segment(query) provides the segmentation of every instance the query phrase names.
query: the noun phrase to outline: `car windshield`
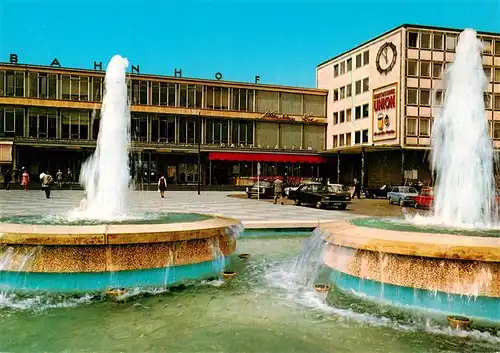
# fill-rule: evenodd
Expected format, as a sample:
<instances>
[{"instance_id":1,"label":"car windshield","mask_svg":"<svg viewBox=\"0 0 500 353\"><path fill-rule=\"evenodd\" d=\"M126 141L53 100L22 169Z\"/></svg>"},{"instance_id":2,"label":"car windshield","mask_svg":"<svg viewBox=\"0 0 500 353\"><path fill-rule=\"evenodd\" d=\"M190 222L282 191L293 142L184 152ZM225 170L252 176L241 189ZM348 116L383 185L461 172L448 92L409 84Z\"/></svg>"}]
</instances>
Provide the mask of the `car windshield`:
<instances>
[{"instance_id":1,"label":"car windshield","mask_svg":"<svg viewBox=\"0 0 500 353\"><path fill-rule=\"evenodd\" d=\"M412 187L399 187L399 192L404 193L417 193L416 189Z\"/></svg>"},{"instance_id":2,"label":"car windshield","mask_svg":"<svg viewBox=\"0 0 500 353\"><path fill-rule=\"evenodd\" d=\"M309 191L320 193L335 193L340 192L347 191L346 187L342 185L313 185L309 187Z\"/></svg>"},{"instance_id":3,"label":"car windshield","mask_svg":"<svg viewBox=\"0 0 500 353\"><path fill-rule=\"evenodd\" d=\"M349 190L347 186L341 185L329 185L328 188L328 192L335 192L333 193L340 192L345 192Z\"/></svg>"},{"instance_id":4,"label":"car windshield","mask_svg":"<svg viewBox=\"0 0 500 353\"><path fill-rule=\"evenodd\" d=\"M267 181L262 181L258 183L255 183L253 187L258 187L256 186L262 187L269 188L267 187L272 187L272 183Z\"/></svg>"}]
</instances>

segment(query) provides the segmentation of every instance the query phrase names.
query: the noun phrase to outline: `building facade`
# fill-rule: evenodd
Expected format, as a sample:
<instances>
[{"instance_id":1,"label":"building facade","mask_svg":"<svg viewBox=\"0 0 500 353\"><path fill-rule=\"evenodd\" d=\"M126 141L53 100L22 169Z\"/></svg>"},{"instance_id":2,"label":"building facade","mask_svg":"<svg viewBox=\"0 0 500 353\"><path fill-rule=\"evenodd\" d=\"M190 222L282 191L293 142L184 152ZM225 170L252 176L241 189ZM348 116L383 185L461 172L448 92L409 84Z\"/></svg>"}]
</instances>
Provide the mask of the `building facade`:
<instances>
[{"instance_id":1,"label":"building facade","mask_svg":"<svg viewBox=\"0 0 500 353\"><path fill-rule=\"evenodd\" d=\"M321 176L327 159L319 153L326 148L326 90L234 82L136 74L127 74L131 115L131 170L136 181L142 183L156 183L159 174L165 174L169 183L182 184L218 184L249 185L256 179L258 162L262 177L287 176L291 178L309 178ZM42 171L71 170L73 175L78 175L81 165L94 150L99 131L100 113L104 87L104 72L99 70L68 69L59 67L23 65L16 63L0 63L0 167L3 171L25 167L33 177Z\"/></svg>"},{"instance_id":2,"label":"building facade","mask_svg":"<svg viewBox=\"0 0 500 353\"><path fill-rule=\"evenodd\" d=\"M458 38L461 30L413 25L402 25L321 64L317 68L317 87L329 91L327 106L328 125L327 130L327 153L336 156L337 170L332 177L347 184L357 177L365 187L389 183L394 184L419 181L431 183L431 174L428 159L430 148L432 124L443 101L443 75L447 66L453 61ZM483 56L484 71L489 81L485 93L486 116L490 123L490 135L496 148L500 148L500 33L477 32L484 45Z\"/></svg>"}]
</instances>

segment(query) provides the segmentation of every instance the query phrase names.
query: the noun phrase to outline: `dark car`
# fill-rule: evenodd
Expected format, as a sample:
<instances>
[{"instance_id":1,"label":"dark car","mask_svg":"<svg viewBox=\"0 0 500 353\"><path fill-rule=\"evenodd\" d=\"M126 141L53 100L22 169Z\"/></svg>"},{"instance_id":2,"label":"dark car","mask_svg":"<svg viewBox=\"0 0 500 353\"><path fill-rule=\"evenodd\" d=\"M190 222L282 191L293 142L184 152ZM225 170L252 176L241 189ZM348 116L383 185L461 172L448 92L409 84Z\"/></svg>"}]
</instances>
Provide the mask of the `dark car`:
<instances>
[{"instance_id":1,"label":"dark car","mask_svg":"<svg viewBox=\"0 0 500 353\"><path fill-rule=\"evenodd\" d=\"M388 185L382 185L382 186L375 188L365 188L364 193L366 198L374 198L372 199L379 198L387 198L387 194L390 189L391 191L391 187Z\"/></svg>"},{"instance_id":2,"label":"dark car","mask_svg":"<svg viewBox=\"0 0 500 353\"><path fill-rule=\"evenodd\" d=\"M336 207L339 209L346 209L351 199L348 188L342 185L321 185L314 184L310 185L301 185L294 196L295 202L296 205L309 204L314 204L317 208L330 207Z\"/></svg>"},{"instance_id":3,"label":"dark car","mask_svg":"<svg viewBox=\"0 0 500 353\"><path fill-rule=\"evenodd\" d=\"M261 181L259 182L254 184L251 188L249 187L246 188L246 193L248 198L251 198L253 196L257 197L258 193L260 198L269 198L274 197L274 185L272 182L266 181Z\"/></svg>"},{"instance_id":4,"label":"dark car","mask_svg":"<svg viewBox=\"0 0 500 353\"><path fill-rule=\"evenodd\" d=\"M295 199L295 196L298 190L301 186L310 185L322 185L321 183L317 182L306 182L294 187L289 187L285 188L285 193L288 199L293 200Z\"/></svg>"}]
</instances>

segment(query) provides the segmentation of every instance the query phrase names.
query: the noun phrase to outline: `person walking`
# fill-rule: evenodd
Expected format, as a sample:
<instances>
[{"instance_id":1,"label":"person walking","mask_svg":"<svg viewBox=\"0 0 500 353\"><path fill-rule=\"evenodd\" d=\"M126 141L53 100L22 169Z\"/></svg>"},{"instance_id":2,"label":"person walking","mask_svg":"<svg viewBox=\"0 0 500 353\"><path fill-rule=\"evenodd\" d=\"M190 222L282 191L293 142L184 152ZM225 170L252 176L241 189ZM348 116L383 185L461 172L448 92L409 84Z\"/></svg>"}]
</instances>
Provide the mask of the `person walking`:
<instances>
[{"instance_id":1,"label":"person walking","mask_svg":"<svg viewBox=\"0 0 500 353\"><path fill-rule=\"evenodd\" d=\"M23 172L21 178L21 184L24 188L25 191L27 191L29 182L30 182L30 179L29 175L25 169L23 169Z\"/></svg>"},{"instance_id":2,"label":"person walking","mask_svg":"<svg viewBox=\"0 0 500 353\"><path fill-rule=\"evenodd\" d=\"M59 189L61 189L63 184L63 174L61 170L59 169L57 173L56 174L56 178Z\"/></svg>"},{"instance_id":3,"label":"person walking","mask_svg":"<svg viewBox=\"0 0 500 353\"><path fill-rule=\"evenodd\" d=\"M274 204L276 204L279 196L281 205L283 205L283 182L277 177L275 181L274 182L274 191L275 195L274 200Z\"/></svg>"},{"instance_id":4,"label":"person walking","mask_svg":"<svg viewBox=\"0 0 500 353\"><path fill-rule=\"evenodd\" d=\"M163 174L162 173L158 181L158 191L160 192L161 198L164 198L164 194L167 188L167 183L165 178Z\"/></svg>"},{"instance_id":5,"label":"person walking","mask_svg":"<svg viewBox=\"0 0 500 353\"><path fill-rule=\"evenodd\" d=\"M49 172L48 171L44 174L46 175L43 177L42 185L42 189L44 190L46 197L46 198L50 198L51 185L53 181L53 179Z\"/></svg>"},{"instance_id":6,"label":"person walking","mask_svg":"<svg viewBox=\"0 0 500 353\"><path fill-rule=\"evenodd\" d=\"M11 172L10 170L6 170L4 173L4 182L5 190L10 190L11 179L12 177Z\"/></svg>"}]
</instances>

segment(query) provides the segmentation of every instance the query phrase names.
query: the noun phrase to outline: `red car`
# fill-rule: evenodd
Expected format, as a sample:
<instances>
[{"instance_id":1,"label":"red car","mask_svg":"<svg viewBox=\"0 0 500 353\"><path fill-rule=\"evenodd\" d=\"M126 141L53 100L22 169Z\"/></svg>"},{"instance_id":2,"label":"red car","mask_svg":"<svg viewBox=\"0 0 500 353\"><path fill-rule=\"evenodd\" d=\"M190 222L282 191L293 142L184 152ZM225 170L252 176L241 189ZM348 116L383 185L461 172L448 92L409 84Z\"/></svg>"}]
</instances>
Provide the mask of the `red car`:
<instances>
[{"instance_id":1,"label":"red car","mask_svg":"<svg viewBox=\"0 0 500 353\"><path fill-rule=\"evenodd\" d=\"M414 197L414 206L416 209L421 208L427 208L427 209L431 208L433 202L434 196L433 189L429 187L425 187L427 188L422 188L418 195Z\"/></svg>"}]
</instances>

